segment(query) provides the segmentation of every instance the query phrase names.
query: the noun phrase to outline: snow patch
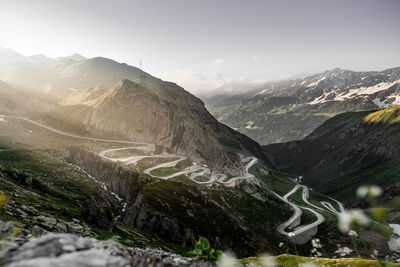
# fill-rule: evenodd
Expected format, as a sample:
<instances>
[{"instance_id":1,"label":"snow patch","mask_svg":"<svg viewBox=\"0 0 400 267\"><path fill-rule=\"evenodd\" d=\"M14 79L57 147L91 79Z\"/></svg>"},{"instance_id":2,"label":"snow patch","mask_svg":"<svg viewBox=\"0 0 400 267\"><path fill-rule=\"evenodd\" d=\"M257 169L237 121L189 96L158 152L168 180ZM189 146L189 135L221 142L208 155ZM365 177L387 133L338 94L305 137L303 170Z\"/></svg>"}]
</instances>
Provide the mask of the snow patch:
<instances>
[{"instance_id":1,"label":"snow patch","mask_svg":"<svg viewBox=\"0 0 400 267\"><path fill-rule=\"evenodd\" d=\"M363 95L369 95L374 94L378 92L386 90L394 85L398 83L400 83L400 79L396 81L392 82L384 82L368 87L362 87L354 89L349 90L347 93L344 93L338 96L335 100L340 100L338 101L344 100L351 97Z\"/></svg>"},{"instance_id":2,"label":"snow patch","mask_svg":"<svg viewBox=\"0 0 400 267\"><path fill-rule=\"evenodd\" d=\"M322 81L326 79L325 75L324 77L323 77L320 79L314 82L310 83L307 87L312 87L317 85Z\"/></svg>"},{"instance_id":3,"label":"snow patch","mask_svg":"<svg viewBox=\"0 0 400 267\"><path fill-rule=\"evenodd\" d=\"M332 99L326 100L325 97L331 92L337 94L333 91L328 92L324 92L324 94L316 98L312 101L307 104L316 104L325 102L330 101L344 101L351 98L358 97L366 97L375 93L386 90L396 84L400 83L400 79L393 82L384 82L377 84L373 86L365 87L361 87L349 90L338 95L337 95ZM386 107L396 105L400 105L400 96L395 94L391 94L393 95L387 97L383 102L378 99L373 100L374 104L380 107ZM395 98L394 101L386 102L391 98Z\"/></svg>"},{"instance_id":4,"label":"snow patch","mask_svg":"<svg viewBox=\"0 0 400 267\"><path fill-rule=\"evenodd\" d=\"M373 103L379 107L380 108L384 108L393 106L398 105L400 105L400 95L394 94L392 94L388 96L382 101L377 98L373 100Z\"/></svg>"},{"instance_id":5,"label":"snow patch","mask_svg":"<svg viewBox=\"0 0 400 267\"><path fill-rule=\"evenodd\" d=\"M373 103L380 108L385 108L390 106L390 104L385 103L385 99L384 101L381 101L377 98L373 100Z\"/></svg>"},{"instance_id":6,"label":"snow patch","mask_svg":"<svg viewBox=\"0 0 400 267\"><path fill-rule=\"evenodd\" d=\"M326 96L330 95L331 94L336 95L336 94L335 90L325 91L324 89L324 93L321 96L317 97L312 101L307 104L309 104L314 105L312 104L316 104L323 103L328 101L330 100L326 100Z\"/></svg>"},{"instance_id":7,"label":"snow patch","mask_svg":"<svg viewBox=\"0 0 400 267\"><path fill-rule=\"evenodd\" d=\"M255 94L256 95L261 95L267 92L268 90L269 89L265 89L260 92Z\"/></svg>"}]
</instances>

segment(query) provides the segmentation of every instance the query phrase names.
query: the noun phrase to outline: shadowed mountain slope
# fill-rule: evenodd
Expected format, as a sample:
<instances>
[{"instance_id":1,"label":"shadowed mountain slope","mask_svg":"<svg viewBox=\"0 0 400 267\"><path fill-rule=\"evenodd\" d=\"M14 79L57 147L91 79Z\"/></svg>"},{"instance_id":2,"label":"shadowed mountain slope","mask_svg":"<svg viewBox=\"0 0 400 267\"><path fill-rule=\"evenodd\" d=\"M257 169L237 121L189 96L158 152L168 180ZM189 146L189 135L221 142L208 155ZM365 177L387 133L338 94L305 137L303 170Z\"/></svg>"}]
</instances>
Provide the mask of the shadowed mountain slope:
<instances>
[{"instance_id":1,"label":"shadowed mountain slope","mask_svg":"<svg viewBox=\"0 0 400 267\"><path fill-rule=\"evenodd\" d=\"M269 145L264 147L270 156L277 168L293 176L303 176L303 182L321 192L345 200L350 200L355 193L357 187L363 184L377 184L386 188L400 181L400 106L370 111L345 113L334 117L326 122L303 140ZM386 196L388 201L390 196Z\"/></svg>"}]
</instances>

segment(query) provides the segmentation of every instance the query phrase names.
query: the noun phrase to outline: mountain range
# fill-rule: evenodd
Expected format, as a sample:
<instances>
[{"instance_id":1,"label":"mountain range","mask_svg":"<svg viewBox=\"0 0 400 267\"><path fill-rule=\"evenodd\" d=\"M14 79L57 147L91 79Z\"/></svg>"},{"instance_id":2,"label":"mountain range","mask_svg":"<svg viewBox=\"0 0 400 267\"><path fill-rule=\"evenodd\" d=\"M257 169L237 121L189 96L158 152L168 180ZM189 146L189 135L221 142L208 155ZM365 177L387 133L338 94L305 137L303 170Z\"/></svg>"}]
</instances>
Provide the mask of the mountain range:
<instances>
[{"instance_id":1,"label":"mountain range","mask_svg":"<svg viewBox=\"0 0 400 267\"><path fill-rule=\"evenodd\" d=\"M393 68L382 71L358 72L336 68L332 70L306 77L304 79L288 80L268 83L253 91L237 95L222 95L204 98L207 107L220 121L252 138L263 145L302 139L328 119L342 112L351 111L367 110L376 108L387 107L400 104L400 68Z\"/></svg>"},{"instance_id":2,"label":"mountain range","mask_svg":"<svg viewBox=\"0 0 400 267\"><path fill-rule=\"evenodd\" d=\"M385 193L378 201L383 205L392 205L388 211L391 223L399 223L398 209L392 202L398 200L399 167L399 107L385 107L398 104L400 69L396 68L380 72L355 72L337 69L301 79L268 83L255 90L233 96L221 95L206 99L206 103L173 82L164 81L138 68L103 57L85 58L79 54L53 59L42 56L25 57L11 50L0 49L0 198L6 203L0 210L0 221L10 221L22 229L24 243L38 231L65 233L98 239L109 239L127 247L150 247L191 256L190 251L201 237L207 237L216 249L231 250L239 257L252 256L265 251L276 254L293 253L308 256L317 239L322 240L326 256L336 257L337 245L350 246L355 242L359 250L348 254L370 256L370 247L379 244L379 258L388 255L395 257L400 252L392 249L383 234L360 229L357 241L337 228L338 218L348 207L367 208L366 204L355 197L358 186L372 183L381 186ZM15 257L6 253L6 259Z\"/></svg>"}]
</instances>

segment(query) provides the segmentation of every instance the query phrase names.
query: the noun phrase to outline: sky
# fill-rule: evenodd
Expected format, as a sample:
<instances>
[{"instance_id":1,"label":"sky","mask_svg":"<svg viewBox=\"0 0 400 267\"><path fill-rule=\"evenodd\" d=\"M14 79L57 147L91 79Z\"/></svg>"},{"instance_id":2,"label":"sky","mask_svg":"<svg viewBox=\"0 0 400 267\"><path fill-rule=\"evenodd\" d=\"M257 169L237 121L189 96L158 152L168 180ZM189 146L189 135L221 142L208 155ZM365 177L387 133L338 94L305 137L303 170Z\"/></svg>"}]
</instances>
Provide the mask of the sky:
<instances>
[{"instance_id":1,"label":"sky","mask_svg":"<svg viewBox=\"0 0 400 267\"><path fill-rule=\"evenodd\" d=\"M142 60L144 70L155 76L178 83L193 93L208 92L223 85L236 84L243 86L257 84L267 81L292 77L299 74L311 74L338 67L354 70L379 70L400 66L400 0L394 0L250 0L112 0L0 0L0 46L13 49L25 55L44 54L50 57L66 56L77 52L87 57L103 56L135 66Z\"/></svg>"}]
</instances>

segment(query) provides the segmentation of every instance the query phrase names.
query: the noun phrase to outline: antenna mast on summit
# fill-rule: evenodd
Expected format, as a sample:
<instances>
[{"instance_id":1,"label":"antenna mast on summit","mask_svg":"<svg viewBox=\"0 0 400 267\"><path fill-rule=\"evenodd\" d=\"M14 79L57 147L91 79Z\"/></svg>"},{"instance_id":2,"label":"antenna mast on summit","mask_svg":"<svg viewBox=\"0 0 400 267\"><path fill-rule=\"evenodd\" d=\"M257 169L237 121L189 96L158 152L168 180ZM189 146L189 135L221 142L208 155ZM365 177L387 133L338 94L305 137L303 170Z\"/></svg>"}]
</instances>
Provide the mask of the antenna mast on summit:
<instances>
[{"instance_id":1,"label":"antenna mast on summit","mask_svg":"<svg viewBox=\"0 0 400 267\"><path fill-rule=\"evenodd\" d=\"M142 60L140 60L140 71L141 69L140 78L140 84L142 87L146 87L146 75L144 71L143 73L142 66Z\"/></svg>"}]
</instances>

